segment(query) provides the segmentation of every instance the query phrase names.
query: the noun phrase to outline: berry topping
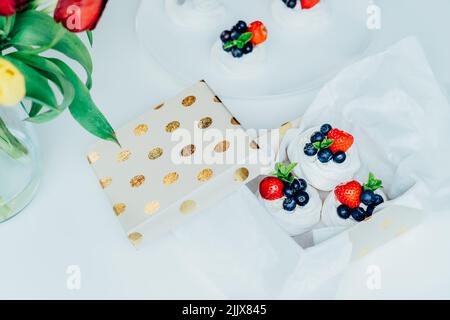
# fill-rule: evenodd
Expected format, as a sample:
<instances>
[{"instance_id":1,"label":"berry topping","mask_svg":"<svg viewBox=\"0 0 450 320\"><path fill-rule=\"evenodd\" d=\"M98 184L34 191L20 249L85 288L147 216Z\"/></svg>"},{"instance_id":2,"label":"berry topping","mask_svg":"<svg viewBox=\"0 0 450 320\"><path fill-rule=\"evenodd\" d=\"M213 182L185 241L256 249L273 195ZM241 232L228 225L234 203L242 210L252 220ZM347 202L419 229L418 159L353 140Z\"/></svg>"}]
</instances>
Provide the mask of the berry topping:
<instances>
[{"instance_id":1,"label":"berry topping","mask_svg":"<svg viewBox=\"0 0 450 320\"><path fill-rule=\"evenodd\" d=\"M368 206L374 203L374 197L375 195L373 191L371 190L364 190L361 195L361 202L366 205Z\"/></svg>"},{"instance_id":2,"label":"berry topping","mask_svg":"<svg viewBox=\"0 0 450 320\"><path fill-rule=\"evenodd\" d=\"M231 37L231 32L227 30L225 30L225 32L224 30L220 36L221 41L224 43L225 43L232 40Z\"/></svg>"},{"instance_id":3,"label":"berry topping","mask_svg":"<svg viewBox=\"0 0 450 320\"><path fill-rule=\"evenodd\" d=\"M351 214L352 218L358 222L364 221L366 217L366 213L364 209L360 207L358 207L351 210Z\"/></svg>"},{"instance_id":4,"label":"berry topping","mask_svg":"<svg viewBox=\"0 0 450 320\"><path fill-rule=\"evenodd\" d=\"M252 52L254 47L252 43L250 42L249 42L245 44L242 50L244 54L248 54Z\"/></svg>"},{"instance_id":5,"label":"berry topping","mask_svg":"<svg viewBox=\"0 0 450 320\"><path fill-rule=\"evenodd\" d=\"M336 187L334 192L337 200L341 203L348 206L352 209L359 207L361 200L362 186L356 181L352 181L345 184L340 185Z\"/></svg>"},{"instance_id":6,"label":"berry topping","mask_svg":"<svg viewBox=\"0 0 450 320\"><path fill-rule=\"evenodd\" d=\"M235 28L233 28L230 35L231 39L231 40L235 40L239 39L239 38L241 35L240 31L239 33Z\"/></svg>"},{"instance_id":7,"label":"berry topping","mask_svg":"<svg viewBox=\"0 0 450 320\"><path fill-rule=\"evenodd\" d=\"M237 31L241 34L247 31L247 26L246 22L245 22L241 20L242 21L238 21L238 23L234 26L236 27L234 27L236 31Z\"/></svg>"},{"instance_id":8,"label":"berry topping","mask_svg":"<svg viewBox=\"0 0 450 320\"><path fill-rule=\"evenodd\" d=\"M286 197L291 198L294 196L294 189L290 184L286 184L285 182L284 187L284 188L283 192Z\"/></svg>"},{"instance_id":9,"label":"berry topping","mask_svg":"<svg viewBox=\"0 0 450 320\"><path fill-rule=\"evenodd\" d=\"M326 135L331 131L332 127L330 124L325 124L321 126L320 131L323 135Z\"/></svg>"},{"instance_id":10,"label":"berry topping","mask_svg":"<svg viewBox=\"0 0 450 320\"><path fill-rule=\"evenodd\" d=\"M326 149L322 149L318 152L317 156L318 160L322 163L327 163L332 160L333 156L333 154L331 150L327 148Z\"/></svg>"},{"instance_id":11,"label":"berry topping","mask_svg":"<svg viewBox=\"0 0 450 320\"><path fill-rule=\"evenodd\" d=\"M233 57L237 58L241 58L243 56L243 52L242 49L237 48L239 47L236 47L232 48L231 52L233 56Z\"/></svg>"},{"instance_id":12,"label":"berry topping","mask_svg":"<svg viewBox=\"0 0 450 320\"><path fill-rule=\"evenodd\" d=\"M297 205L296 201L292 198L285 198L283 202L283 209L290 212L295 210Z\"/></svg>"},{"instance_id":13,"label":"berry topping","mask_svg":"<svg viewBox=\"0 0 450 320\"><path fill-rule=\"evenodd\" d=\"M353 136L341 130L335 128L330 130L327 136L329 140L330 139L334 141L330 147L330 150L334 153L339 152L337 151L347 152L353 144L354 140Z\"/></svg>"},{"instance_id":14,"label":"berry topping","mask_svg":"<svg viewBox=\"0 0 450 320\"><path fill-rule=\"evenodd\" d=\"M377 206L383 203L384 201L383 197L381 195L377 194L374 195L374 200L373 205Z\"/></svg>"},{"instance_id":15,"label":"berry topping","mask_svg":"<svg viewBox=\"0 0 450 320\"><path fill-rule=\"evenodd\" d=\"M312 143L307 143L304 148L304 153L308 156L313 156L317 154L318 150Z\"/></svg>"},{"instance_id":16,"label":"berry topping","mask_svg":"<svg viewBox=\"0 0 450 320\"><path fill-rule=\"evenodd\" d=\"M287 7L292 9L296 7L297 3L297 0L282 0L286 5Z\"/></svg>"},{"instance_id":17,"label":"berry topping","mask_svg":"<svg viewBox=\"0 0 450 320\"><path fill-rule=\"evenodd\" d=\"M252 33L253 37L252 35L251 41L254 45L258 45L266 41L268 36L268 32L267 29L264 24L260 21L255 21L250 24L247 31Z\"/></svg>"},{"instance_id":18,"label":"berry topping","mask_svg":"<svg viewBox=\"0 0 450 320\"><path fill-rule=\"evenodd\" d=\"M305 191L306 191L307 187L307 182L303 179L299 179L298 181L300 185L300 190Z\"/></svg>"},{"instance_id":19,"label":"berry topping","mask_svg":"<svg viewBox=\"0 0 450 320\"><path fill-rule=\"evenodd\" d=\"M320 132L315 132L311 137L310 139L311 143L322 142L325 138L325 136Z\"/></svg>"},{"instance_id":20,"label":"berry topping","mask_svg":"<svg viewBox=\"0 0 450 320\"><path fill-rule=\"evenodd\" d=\"M295 193L294 198L297 205L302 206L302 207L307 205L309 201L309 194L304 191L299 191Z\"/></svg>"},{"instance_id":21,"label":"berry topping","mask_svg":"<svg viewBox=\"0 0 450 320\"><path fill-rule=\"evenodd\" d=\"M283 197L283 192L284 186L283 181L275 177L265 177L261 182L259 186L259 191L262 197L263 198L267 200L271 201L279 199Z\"/></svg>"},{"instance_id":22,"label":"berry topping","mask_svg":"<svg viewBox=\"0 0 450 320\"><path fill-rule=\"evenodd\" d=\"M231 52L233 48L234 47L228 46L225 44L223 46L223 50L226 52Z\"/></svg>"},{"instance_id":23,"label":"berry topping","mask_svg":"<svg viewBox=\"0 0 450 320\"><path fill-rule=\"evenodd\" d=\"M374 212L376 206L372 204L373 205L369 205L366 210L366 217L368 217L372 216L372 215Z\"/></svg>"},{"instance_id":24,"label":"berry topping","mask_svg":"<svg viewBox=\"0 0 450 320\"><path fill-rule=\"evenodd\" d=\"M321 0L300 0L302 9L310 9L317 5L320 1Z\"/></svg>"},{"instance_id":25,"label":"berry topping","mask_svg":"<svg viewBox=\"0 0 450 320\"><path fill-rule=\"evenodd\" d=\"M348 206L344 205L340 205L337 209L337 213L340 218L344 219L348 219L351 215L351 210Z\"/></svg>"},{"instance_id":26,"label":"berry topping","mask_svg":"<svg viewBox=\"0 0 450 320\"><path fill-rule=\"evenodd\" d=\"M341 151L339 151L333 154L333 161L339 164L343 163L346 159L346 153Z\"/></svg>"}]
</instances>

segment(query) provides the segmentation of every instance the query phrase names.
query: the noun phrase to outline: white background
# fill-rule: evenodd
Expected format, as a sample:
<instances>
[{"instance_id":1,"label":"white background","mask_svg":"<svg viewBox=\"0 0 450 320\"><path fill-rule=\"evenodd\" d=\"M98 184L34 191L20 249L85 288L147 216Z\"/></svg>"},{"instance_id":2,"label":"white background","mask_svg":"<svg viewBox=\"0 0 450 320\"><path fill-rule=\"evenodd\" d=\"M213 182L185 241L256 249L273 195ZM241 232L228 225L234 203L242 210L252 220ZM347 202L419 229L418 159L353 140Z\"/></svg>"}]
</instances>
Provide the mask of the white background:
<instances>
[{"instance_id":1,"label":"white background","mask_svg":"<svg viewBox=\"0 0 450 320\"><path fill-rule=\"evenodd\" d=\"M208 280L189 262L171 237L164 238L146 251L136 252L128 243L85 159L85 152L95 139L84 132L66 114L57 120L37 128L43 154L44 174L38 195L28 208L9 222L0 225L0 299L13 298L60 298L64 299L99 298L189 298L221 298L222 296ZM96 31L93 55L95 69L93 95L95 100L116 128L137 116L149 107L175 94L184 88L146 56L140 48L134 28L139 0L111 0L101 22ZM336 298L450 298L450 214L437 216L419 227L347 268ZM448 41L450 2L446 0L388 0L375 2L382 7L382 26L377 47L381 49L407 35L416 35L423 45L437 78L448 93L450 89L450 42ZM66 286L66 268L72 264L81 267L81 290L68 290ZM370 290L367 286L367 267L377 265L381 273L381 290Z\"/></svg>"}]
</instances>

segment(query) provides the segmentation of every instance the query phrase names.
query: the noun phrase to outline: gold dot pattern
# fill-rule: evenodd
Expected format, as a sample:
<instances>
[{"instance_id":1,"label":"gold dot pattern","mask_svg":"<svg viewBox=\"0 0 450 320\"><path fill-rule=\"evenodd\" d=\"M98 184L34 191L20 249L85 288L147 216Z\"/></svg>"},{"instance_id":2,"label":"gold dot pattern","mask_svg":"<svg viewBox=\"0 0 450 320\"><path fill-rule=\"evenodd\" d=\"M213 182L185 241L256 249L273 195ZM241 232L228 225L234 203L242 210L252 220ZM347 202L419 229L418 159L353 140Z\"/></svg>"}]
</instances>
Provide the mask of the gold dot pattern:
<instances>
[{"instance_id":1,"label":"gold dot pattern","mask_svg":"<svg viewBox=\"0 0 450 320\"><path fill-rule=\"evenodd\" d=\"M213 170L208 168L200 171L197 176L198 181L204 182L209 180L213 175Z\"/></svg>"},{"instance_id":2,"label":"gold dot pattern","mask_svg":"<svg viewBox=\"0 0 450 320\"><path fill-rule=\"evenodd\" d=\"M123 150L125 151L121 151L117 156L117 161L120 162L124 162L128 160L131 156L131 152L128 150Z\"/></svg>"},{"instance_id":3,"label":"gold dot pattern","mask_svg":"<svg viewBox=\"0 0 450 320\"><path fill-rule=\"evenodd\" d=\"M179 178L179 174L176 172L172 172L168 174L163 178L163 184L168 185L169 185L173 184L177 182Z\"/></svg>"},{"instance_id":4,"label":"gold dot pattern","mask_svg":"<svg viewBox=\"0 0 450 320\"><path fill-rule=\"evenodd\" d=\"M164 103L162 103L154 107L154 110L158 110L162 108L164 105Z\"/></svg>"},{"instance_id":5,"label":"gold dot pattern","mask_svg":"<svg viewBox=\"0 0 450 320\"><path fill-rule=\"evenodd\" d=\"M148 125L144 124L141 124L134 128L134 134L137 136L141 136L145 135L148 131Z\"/></svg>"},{"instance_id":6,"label":"gold dot pattern","mask_svg":"<svg viewBox=\"0 0 450 320\"><path fill-rule=\"evenodd\" d=\"M145 176L141 175L138 175L134 177L130 180L130 183L131 187L136 188L141 186L145 181Z\"/></svg>"},{"instance_id":7,"label":"gold dot pattern","mask_svg":"<svg viewBox=\"0 0 450 320\"><path fill-rule=\"evenodd\" d=\"M120 216L126 209L126 205L123 203L118 203L113 206L114 213L115 211L116 216Z\"/></svg>"},{"instance_id":8,"label":"gold dot pattern","mask_svg":"<svg viewBox=\"0 0 450 320\"><path fill-rule=\"evenodd\" d=\"M153 149L149 152L148 158L151 160L155 160L161 157L163 153L163 149L159 147L157 147Z\"/></svg>"},{"instance_id":9,"label":"gold dot pattern","mask_svg":"<svg viewBox=\"0 0 450 320\"><path fill-rule=\"evenodd\" d=\"M246 168L243 167L236 170L235 173L234 177L235 181L242 182L246 181L248 179L249 175L249 170Z\"/></svg>"},{"instance_id":10,"label":"gold dot pattern","mask_svg":"<svg viewBox=\"0 0 450 320\"><path fill-rule=\"evenodd\" d=\"M196 149L195 145L191 144L182 148L181 152L181 156L186 157L188 157L195 153Z\"/></svg>"},{"instance_id":11,"label":"gold dot pattern","mask_svg":"<svg viewBox=\"0 0 450 320\"><path fill-rule=\"evenodd\" d=\"M206 118L202 118L199 122L198 127L201 129L205 129L211 126L213 122L212 118L208 117L204 117Z\"/></svg>"},{"instance_id":12,"label":"gold dot pattern","mask_svg":"<svg viewBox=\"0 0 450 320\"><path fill-rule=\"evenodd\" d=\"M230 146L230 142L226 140L224 140L220 142L215 146L214 151L218 153L222 153L226 152L229 148Z\"/></svg>"},{"instance_id":13,"label":"gold dot pattern","mask_svg":"<svg viewBox=\"0 0 450 320\"><path fill-rule=\"evenodd\" d=\"M186 200L181 204L180 209L181 213L186 214L190 213L196 210L197 206L196 202L192 200Z\"/></svg>"},{"instance_id":14,"label":"gold dot pattern","mask_svg":"<svg viewBox=\"0 0 450 320\"><path fill-rule=\"evenodd\" d=\"M156 213L160 208L160 203L157 201L151 201L145 206L145 210L144 210L147 215L152 215Z\"/></svg>"},{"instance_id":15,"label":"gold dot pattern","mask_svg":"<svg viewBox=\"0 0 450 320\"><path fill-rule=\"evenodd\" d=\"M101 179L100 180L100 184L103 189L104 189L110 186L112 182L112 178L110 177L106 177Z\"/></svg>"},{"instance_id":16,"label":"gold dot pattern","mask_svg":"<svg viewBox=\"0 0 450 320\"><path fill-rule=\"evenodd\" d=\"M222 103L221 99L217 96L216 95L213 99L214 102L217 103Z\"/></svg>"},{"instance_id":17,"label":"gold dot pattern","mask_svg":"<svg viewBox=\"0 0 450 320\"><path fill-rule=\"evenodd\" d=\"M100 158L100 157L99 153L94 151L95 152L90 152L87 157L89 164L91 164L91 165L98 161Z\"/></svg>"},{"instance_id":18,"label":"gold dot pattern","mask_svg":"<svg viewBox=\"0 0 450 320\"><path fill-rule=\"evenodd\" d=\"M134 232L130 234L129 233L128 238L130 241L134 246L138 246L142 241L143 237L143 235L137 232Z\"/></svg>"},{"instance_id":19,"label":"gold dot pattern","mask_svg":"<svg viewBox=\"0 0 450 320\"><path fill-rule=\"evenodd\" d=\"M178 129L180 126L180 122L176 121L173 121L169 123L166 126L166 132L171 133Z\"/></svg>"},{"instance_id":20,"label":"gold dot pattern","mask_svg":"<svg viewBox=\"0 0 450 320\"><path fill-rule=\"evenodd\" d=\"M182 100L182 105L185 107L189 107L193 105L196 101L197 100L195 96L188 96Z\"/></svg>"},{"instance_id":21,"label":"gold dot pattern","mask_svg":"<svg viewBox=\"0 0 450 320\"><path fill-rule=\"evenodd\" d=\"M234 117L232 117L230 121L231 124L234 125L240 125L240 122Z\"/></svg>"},{"instance_id":22,"label":"gold dot pattern","mask_svg":"<svg viewBox=\"0 0 450 320\"><path fill-rule=\"evenodd\" d=\"M250 148L256 150L260 149L260 146L254 141L253 140L250 144Z\"/></svg>"},{"instance_id":23,"label":"gold dot pattern","mask_svg":"<svg viewBox=\"0 0 450 320\"><path fill-rule=\"evenodd\" d=\"M286 132L293 127L292 123L288 122L284 124L280 127L279 131L281 136L282 135L285 135Z\"/></svg>"}]
</instances>

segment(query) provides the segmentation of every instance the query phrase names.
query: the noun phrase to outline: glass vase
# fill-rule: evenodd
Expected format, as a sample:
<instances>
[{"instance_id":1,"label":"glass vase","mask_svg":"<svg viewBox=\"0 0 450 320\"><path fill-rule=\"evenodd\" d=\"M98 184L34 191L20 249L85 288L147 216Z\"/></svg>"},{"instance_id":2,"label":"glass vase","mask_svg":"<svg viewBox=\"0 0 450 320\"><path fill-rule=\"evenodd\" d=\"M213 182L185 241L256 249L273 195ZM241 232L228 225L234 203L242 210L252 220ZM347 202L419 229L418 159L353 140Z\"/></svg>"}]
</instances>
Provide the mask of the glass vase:
<instances>
[{"instance_id":1,"label":"glass vase","mask_svg":"<svg viewBox=\"0 0 450 320\"><path fill-rule=\"evenodd\" d=\"M41 165L37 140L31 124L23 120L25 113L19 106L13 107L6 107L0 106L0 223L10 219L16 215L26 207L31 201L36 193L38 187L41 170Z\"/></svg>"}]
</instances>

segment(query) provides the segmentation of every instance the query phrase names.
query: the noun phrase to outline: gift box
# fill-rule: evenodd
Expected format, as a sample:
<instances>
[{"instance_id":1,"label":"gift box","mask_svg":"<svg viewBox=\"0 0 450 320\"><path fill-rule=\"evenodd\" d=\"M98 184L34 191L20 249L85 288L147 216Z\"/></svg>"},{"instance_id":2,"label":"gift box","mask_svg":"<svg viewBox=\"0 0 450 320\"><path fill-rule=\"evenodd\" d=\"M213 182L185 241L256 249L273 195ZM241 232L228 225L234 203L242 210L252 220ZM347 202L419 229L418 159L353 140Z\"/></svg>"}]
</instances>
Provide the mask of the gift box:
<instances>
[{"instance_id":1,"label":"gift box","mask_svg":"<svg viewBox=\"0 0 450 320\"><path fill-rule=\"evenodd\" d=\"M261 149L244 130L203 80L179 94L175 97L151 108L141 116L116 131L121 146L102 141L90 148L87 158L110 201L113 212L123 227L130 241L135 245L148 242L163 235L191 216L201 211L235 190L261 173L262 155Z\"/></svg>"}]
</instances>

